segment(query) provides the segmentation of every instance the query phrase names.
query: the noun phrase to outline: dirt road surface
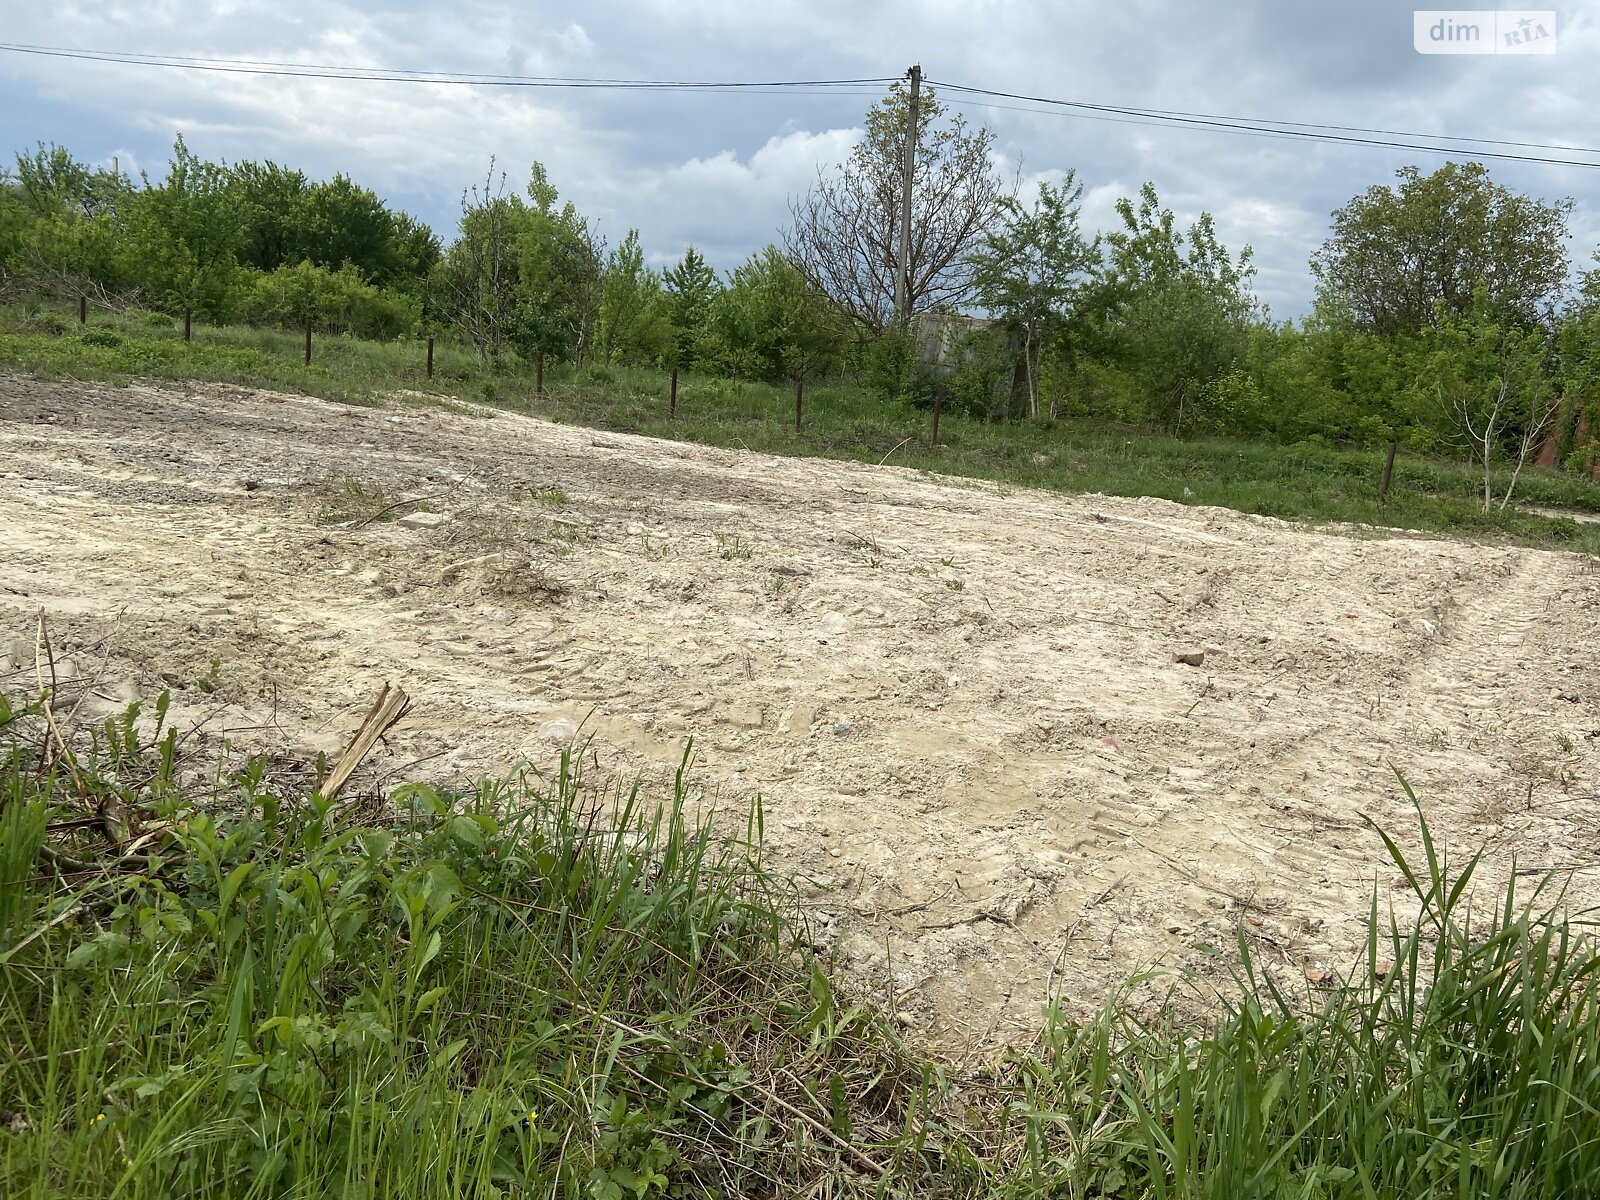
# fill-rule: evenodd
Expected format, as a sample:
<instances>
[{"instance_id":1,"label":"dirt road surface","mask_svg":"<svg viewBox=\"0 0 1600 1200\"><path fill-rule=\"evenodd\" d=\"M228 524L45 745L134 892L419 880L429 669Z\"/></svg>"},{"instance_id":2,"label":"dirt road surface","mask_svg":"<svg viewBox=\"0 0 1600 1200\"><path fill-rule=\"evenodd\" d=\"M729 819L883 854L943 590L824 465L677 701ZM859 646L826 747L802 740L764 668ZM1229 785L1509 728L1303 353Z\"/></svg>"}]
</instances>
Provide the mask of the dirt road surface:
<instances>
[{"instance_id":1,"label":"dirt road surface","mask_svg":"<svg viewBox=\"0 0 1600 1200\"><path fill-rule=\"evenodd\" d=\"M1077 1012L1147 967L1168 972L1142 993L1222 975L1241 929L1271 973L1294 986L1340 977L1357 959L1371 893L1403 900L1366 813L1415 846L1415 817L1393 774L1404 771L1436 832L1460 852L1486 845L1483 884L1495 888L1513 866L1573 868L1572 903L1600 900L1596 762L1600 572L1583 556L1350 531L1329 532L1169 502L1039 493L897 469L770 457L573 428L471 408L359 407L230 388L119 388L0 378L0 653L12 688L32 675L35 613L42 607L85 716L170 685L186 714L212 713L239 746L295 756L338 751L385 680L404 686L417 703L366 772L447 781L552 759L569 721L584 723L590 780L643 778L648 795L662 797L692 736L695 791L740 825L751 796L762 795L774 864L800 877L817 935L862 986L935 1042L957 1046L1028 1037L1051 993Z\"/></svg>"}]
</instances>

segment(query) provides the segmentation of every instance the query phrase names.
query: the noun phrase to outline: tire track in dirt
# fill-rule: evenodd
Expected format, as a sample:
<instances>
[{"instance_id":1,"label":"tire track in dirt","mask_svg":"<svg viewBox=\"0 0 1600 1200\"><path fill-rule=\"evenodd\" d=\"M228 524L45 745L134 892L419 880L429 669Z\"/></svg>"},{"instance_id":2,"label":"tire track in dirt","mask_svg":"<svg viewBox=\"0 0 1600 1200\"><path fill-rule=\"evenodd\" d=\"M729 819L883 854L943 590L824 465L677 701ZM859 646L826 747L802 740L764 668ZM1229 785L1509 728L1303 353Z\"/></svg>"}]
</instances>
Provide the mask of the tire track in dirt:
<instances>
[{"instance_id":1,"label":"tire track in dirt","mask_svg":"<svg viewBox=\"0 0 1600 1200\"><path fill-rule=\"evenodd\" d=\"M902 470L702 448L525 420L403 407L355 408L237 389L113 389L0 378L0 628L23 640L40 604L85 676L108 648L97 712L170 681L186 714L217 706L239 741L291 758L337 750L384 679L402 683L420 702L373 766L448 782L552 758L551 721L587 719L594 780L641 779L658 798L693 737L696 793L734 817L763 795L774 863L800 877L819 944L834 949L862 986L893 1000L929 1035L960 1042L1029 1035L1052 989L1073 1009L1095 1004L1142 967L1219 979L1241 929L1282 982L1352 961L1372 888L1393 883L1363 812L1414 838L1391 763L1415 782L1438 832L1460 846L1491 843L1485 886L1503 878L1513 849L1549 862L1595 864L1596 670L1591 651L1600 605L1592 564L1575 556L1400 537L1342 536L1165 501L1059 496ZM433 527L319 525L318 514L344 479L397 496L438 496ZM1201 668L1176 664L1176 650L1205 646ZM221 683L209 696L194 687L217 659ZM1138 992L1153 1003L1172 975ZM1574 895L1597 897L1587 874Z\"/></svg>"}]
</instances>

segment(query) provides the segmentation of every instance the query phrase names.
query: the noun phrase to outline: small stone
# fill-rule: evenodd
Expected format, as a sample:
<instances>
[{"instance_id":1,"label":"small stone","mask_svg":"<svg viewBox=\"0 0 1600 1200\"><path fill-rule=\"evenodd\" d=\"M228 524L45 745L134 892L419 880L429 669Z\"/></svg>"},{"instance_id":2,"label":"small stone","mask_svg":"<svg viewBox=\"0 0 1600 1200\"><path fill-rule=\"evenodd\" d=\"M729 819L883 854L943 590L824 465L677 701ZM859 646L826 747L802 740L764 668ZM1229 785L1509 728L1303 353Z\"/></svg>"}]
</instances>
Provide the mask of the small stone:
<instances>
[{"instance_id":1,"label":"small stone","mask_svg":"<svg viewBox=\"0 0 1600 1200\"><path fill-rule=\"evenodd\" d=\"M904 1028L913 1028L917 1023L917 1018L913 1013L902 1010L896 1014L896 1023Z\"/></svg>"},{"instance_id":2,"label":"small stone","mask_svg":"<svg viewBox=\"0 0 1600 1200\"><path fill-rule=\"evenodd\" d=\"M1180 664L1195 667L1201 667L1205 660L1206 651L1198 648L1179 650L1175 655L1175 661Z\"/></svg>"},{"instance_id":3,"label":"small stone","mask_svg":"<svg viewBox=\"0 0 1600 1200\"><path fill-rule=\"evenodd\" d=\"M1308 967L1305 971L1305 976L1308 982L1315 987L1328 987L1332 985L1335 979L1334 973L1326 968L1316 967Z\"/></svg>"},{"instance_id":4,"label":"small stone","mask_svg":"<svg viewBox=\"0 0 1600 1200\"><path fill-rule=\"evenodd\" d=\"M414 512L401 517L395 522L398 526L406 528L426 531L438 528L447 522L449 518L444 514L429 512Z\"/></svg>"},{"instance_id":5,"label":"small stone","mask_svg":"<svg viewBox=\"0 0 1600 1200\"><path fill-rule=\"evenodd\" d=\"M563 747L571 745L578 733L578 725L572 719L560 718L543 723L538 732L539 740Z\"/></svg>"},{"instance_id":6,"label":"small stone","mask_svg":"<svg viewBox=\"0 0 1600 1200\"><path fill-rule=\"evenodd\" d=\"M1375 964L1374 971L1375 976L1379 979L1386 979L1394 969L1394 965L1392 960L1385 959L1379 961Z\"/></svg>"},{"instance_id":7,"label":"small stone","mask_svg":"<svg viewBox=\"0 0 1600 1200\"><path fill-rule=\"evenodd\" d=\"M819 623L819 633L825 637L835 637L844 634L848 627L848 622L842 614L835 612L831 612L824 615Z\"/></svg>"}]
</instances>

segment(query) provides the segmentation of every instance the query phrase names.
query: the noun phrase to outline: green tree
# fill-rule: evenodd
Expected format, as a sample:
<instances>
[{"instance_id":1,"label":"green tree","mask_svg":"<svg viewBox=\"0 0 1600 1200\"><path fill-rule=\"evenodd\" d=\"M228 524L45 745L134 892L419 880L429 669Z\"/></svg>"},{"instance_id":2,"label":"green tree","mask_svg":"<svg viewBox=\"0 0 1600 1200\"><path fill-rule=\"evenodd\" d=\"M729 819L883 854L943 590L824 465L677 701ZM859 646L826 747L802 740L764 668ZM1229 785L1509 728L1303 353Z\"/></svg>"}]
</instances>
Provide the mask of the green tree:
<instances>
[{"instance_id":1,"label":"green tree","mask_svg":"<svg viewBox=\"0 0 1600 1200\"><path fill-rule=\"evenodd\" d=\"M680 369L699 365L708 355L706 345L713 305L721 288L715 272L696 248L691 244L677 264L667 269L663 276L667 314L674 336L673 360Z\"/></svg>"},{"instance_id":2,"label":"green tree","mask_svg":"<svg viewBox=\"0 0 1600 1200\"><path fill-rule=\"evenodd\" d=\"M1522 469L1541 444L1554 419L1553 380L1548 369L1551 349L1548 331L1502 322L1487 288L1480 288L1472 306L1464 313L1442 311L1436 323L1422 334L1422 369L1417 385L1436 399L1438 416L1480 464L1483 472L1483 509L1487 514L1494 506L1494 471L1502 457L1509 457L1514 469L1497 505L1502 511L1509 503Z\"/></svg>"},{"instance_id":3,"label":"green tree","mask_svg":"<svg viewBox=\"0 0 1600 1200\"><path fill-rule=\"evenodd\" d=\"M637 230L630 229L623 242L608 255L601 277L599 308L596 333L596 355L603 363L630 364L657 361L669 353L673 345L673 332L664 310L661 276L645 266Z\"/></svg>"},{"instance_id":4,"label":"green tree","mask_svg":"<svg viewBox=\"0 0 1600 1200\"><path fill-rule=\"evenodd\" d=\"M200 158L188 149L181 135L177 136L167 174L160 185L152 185L146 175L143 187L132 193L127 205L127 245L136 267L137 278L150 303L173 311L188 304L210 321L225 320L244 236L238 213L238 191L227 168Z\"/></svg>"},{"instance_id":5,"label":"green tree","mask_svg":"<svg viewBox=\"0 0 1600 1200\"><path fill-rule=\"evenodd\" d=\"M1247 350L1250 327L1259 310L1250 288L1254 273L1249 246L1235 259L1217 238L1210 214L1202 213L1185 234L1178 230L1173 212L1162 207L1153 185L1144 184L1137 204L1125 197L1116 206L1123 227L1104 235L1106 252L1090 293L1084 300L1090 326L1090 345L1094 352L1115 362L1129 375L1159 421L1176 431L1206 423L1192 403L1205 396L1207 385L1241 366Z\"/></svg>"},{"instance_id":6,"label":"green tree","mask_svg":"<svg viewBox=\"0 0 1600 1200\"><path fill-rule=\"evenodd\" d=\"M1030 415L1039 417L1039 365L1042 352L1050 343L1067 336L1098 258L1097 243L1084 237L1079 225L1083 187L1070 169L1058 188L1042 183L1032 210L1025 209L1012 198L1005 199L1005 218L992 229L972 256L974 291L980 305L1000 318L1003 327L1020 335Z\"/></svg>"},{"instance_id":7,"label":"green tree","mask_svg":"<svg viewBox=\"0 0 1600 1200\"><path fill-rule=\"evenodd\" d=\"M1425 328L1450 315L1464 315L1474 307L1476 293L1482 288L1494 319L1526 325L1551 322L1565 289L1569 267L1564 243L1573 200L1544 201L1518 194L1492 181L1481 163L1450 163L1425 176L1415 165L1399 169L1397 186L1375 185L1334 213L1332 232L1312 261L1321 303L1348 316L1354 327L1386 336Z\"/></svg>"},{"instance_id":8,"label":"green tree","mask_svg":"<svg viewBox=\"0 0 1600 1200\"><path fill-rule=\"evenodd\" d=\"M724 349L727 365L737 374L770 380L814 378L838 358L844 337L839 316L826 299L815 292L803 275L778 247L770 245L731 272L727 286L714 300L710 323Z\"/></svg>"},{"instance_id":9,"label":"green tree","mask_svg":"<svg viewBox=\"0 0 1600 1200\"><path fill-rule=\"evenodd\" d=\"M527 191L531 203L519 212L513 236L516 304L513 319L513 339L519 351L528 356L537 353L583 361L591 347L599 306L603 245L570 201L557 208L559 195L542 164L534 162Z\"/></svg>"},{"instance_id":10,"label":"green tree","mask_svg":"<svg viewBox=\"0 0 1600 1200\"><path fill-rule=\"evenodd\" d=\"M519 196L505 193L505 172L496 175L492 158L482 187L474 185L463 191L457 236L434 271L430 289L433 310L485 359L498 362L506 347L516 319L516 240L526 210Z\"/></svg>"}]
</instances>

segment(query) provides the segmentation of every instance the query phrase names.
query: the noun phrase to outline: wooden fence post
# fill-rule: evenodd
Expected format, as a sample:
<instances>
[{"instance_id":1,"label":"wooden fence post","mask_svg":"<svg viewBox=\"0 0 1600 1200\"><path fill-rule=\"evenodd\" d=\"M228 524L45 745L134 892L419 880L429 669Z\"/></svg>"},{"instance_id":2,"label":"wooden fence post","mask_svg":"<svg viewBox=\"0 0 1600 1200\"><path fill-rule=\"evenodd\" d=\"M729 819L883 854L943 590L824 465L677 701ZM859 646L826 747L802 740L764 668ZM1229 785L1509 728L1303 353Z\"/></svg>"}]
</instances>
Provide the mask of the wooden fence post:
<instances>
[{"instance_id":1,"label":"wooden fence post","mask_svg":"<svg viewBox=\"0 0 1600 1200\"><path fill-rule=\"evenodd\" d=\"M184 332L183 337L186 342L191 341L192 329L192 312L190 304L186 303L184 310Z\"/></svg>"},{"instance_id":2,"label":"wooden fence post","mask_svg":"<svg viewBox=\"0 0 1600 1200\"><path fill-rule=\"evenodd\" d=\"M435 342L434 337L430 335L427 339L426 348L426 377L431 380L434 373L434 354Z\"/></svg>"},{"instance_id":3,"label":"wooden fence post","mask_svg":"<svg viewBox=\"0 0 1600 1200\"><path fill-rule=\"evenodd\" d=\"M311 320L307 320L305 330L304 357L304 361L306 365L310 365L312 358L312 344L313 328Z\"/></svg>"},{"instance_id":4,"label":"wooden fence post","mask_svg":"<svg viewBox=\"0 0 1600 1200\"><path fill-rule=\"evenodd\" d=\"M86 324L87 316L87 301L85 296L80 296L79 307L79 315L80 325Z\"/></svg>"},{"instance_id":5,"label":"wooden fence post","mask_svg":"<svg viewBox=\"0 0 1600 1200\"><path fill-rule=\"evenodd\" d=\"M544 394L544 371L545 365L544 352L541 350L536 353L536 398L543 400Z\"/></svg>"},{"instance_id":6,"label":"wooden fence post","mask_svg":"<svg viewBox=\"0 0 1600 1200\"><path fill-rule=\"evenodd\" d=\"M795 391L795 427L797 434L802 429L802 413L803 379L796 378Z\"/></svg>"},{"instance_id":7,"label":"wooden fence post","mask_svg":"<svg viewBox=\"0 0 1600 1200\"><path fill-rule=\"evenodd\" d=\"M1378 500L1380 508L1386 504L1387 496L1391 483L1397 447L1397 441L1391 440L1388 445L1386 460L1382 475Z\"/></svg>"},{"instance_id":8,"label":"wooden fence post","mask_svg":"<svg viewBox=\"0 0 1600 1200\"><path fill-rule=\"evenodd\" d=\"M942 388L936 387L933 392L931 447L936 448L938 444L938 436L942 398Z\"/></svg>"},{"instance_id":9,"label":"wooden fence post","mask_svg":"<svg viewBox=\"0 0 1600 1200\"><path fill-rule=\"evenodd\" d=\"M678 369L675 365L671 370L670 385L669 415L675 417L676 412L678 389Z\"/></svg>"}]
</instances>

